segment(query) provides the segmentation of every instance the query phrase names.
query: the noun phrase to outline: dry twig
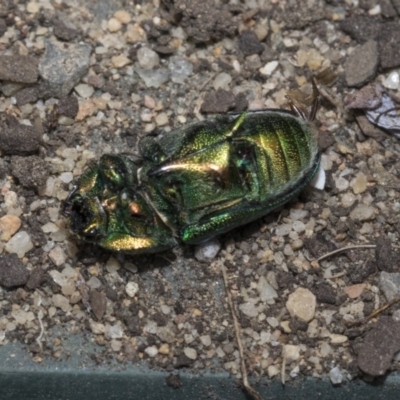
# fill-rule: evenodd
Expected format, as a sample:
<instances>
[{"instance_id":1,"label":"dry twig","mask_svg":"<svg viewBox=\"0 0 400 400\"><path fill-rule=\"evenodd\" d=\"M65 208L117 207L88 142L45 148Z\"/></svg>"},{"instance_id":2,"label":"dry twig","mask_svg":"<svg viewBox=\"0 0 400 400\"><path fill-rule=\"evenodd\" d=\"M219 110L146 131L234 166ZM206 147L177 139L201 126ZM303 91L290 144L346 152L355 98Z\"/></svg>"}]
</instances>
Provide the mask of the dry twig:
<instances>
[{"instance_id":1,"label":"dry twig","mask_svg":"<svg viewBox=\"0 0 400 400\"><path fill-rule=\"evenodd\" d=\"M331 256L344 251L356 249L368 249L376 248L376 245L352 245L354 246L349 246L337 249L331 252L325 254L317 259L316 261L319 262Z\"/></svg>"},{"instance_id":2,"label":"dry twig","mask_svg":"<svg viewBox=\"0 0 400 400\"><path fill-rule=\"evenodd\" d=\"M40 328L40 332L38 337L35 340L38 344L41 352L43 352L42 340L44 333L44 326L42 320L43 316L43 312L41 307L41 303L42 299L40 295L39 294L38 309L39 307L38 318Z\"/></svg>"},{"instance_id":3,"label":"dry twig","mask_svg":"<svg viewBox=\"0 0 400 400\"><path fill-rule=\"evenodd\" d=\"M381 307L373 311L371 314L366 317L354 322L350 323L349 326L352 327L362 325L362 324L367 322L381 313L395 304L400 301L400 297L396 296L395 298Z\"/></svg>"},{"instance_id":4,"label":"dry twig","mask_svg":"<svg viewBox=\"0 0 400 400\"><path fill-rule=\"evenodd\" d=\"M236 338L237 343L240 357L242 380L243 385L247 392L256 400L263 400L262 396L252 387L248 380L248 374L245 362L244 352L243 345L241 339L241 332L239 323L236 315L236 311L229 288L228 283L228 279L225 264L221 264L221 269L229 305L233 321Z\"/></svg>"}]
</instances>

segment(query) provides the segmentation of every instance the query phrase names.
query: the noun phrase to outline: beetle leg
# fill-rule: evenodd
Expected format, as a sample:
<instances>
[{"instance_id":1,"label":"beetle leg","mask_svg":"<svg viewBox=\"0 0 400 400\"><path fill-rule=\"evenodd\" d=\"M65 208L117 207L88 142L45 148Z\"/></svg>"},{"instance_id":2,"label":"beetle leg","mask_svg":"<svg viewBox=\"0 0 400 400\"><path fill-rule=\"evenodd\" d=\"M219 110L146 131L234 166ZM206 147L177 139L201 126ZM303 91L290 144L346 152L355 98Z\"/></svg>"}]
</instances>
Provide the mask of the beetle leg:
<instances>
[{"instance_id":1,"label":"beetle leg","mask_svg":"<svg viewBox=\"0 0 400 400\"><path fill-rule=\"evenodd\" d=\"M190 225L184 228L181 234L181 239L184 243L191 244L197 244L212 237L254 220L267 213L272 208L266 209L264 204L259 206L259 204L252 207L243 208L239 208L235 211L229 211L223 212L206 219L205 221L197 224Z\"/></svg>"},{"instance_id":2,"label":"beetle leg","mask_svg":"<svg viewBox=\"0 0 400 400\"><path fill-rule=\"evenodd\" d=\"M300 118L306 121L312 121L315 119L319 106L319 101L320 93L316 84L316 80L313 76L311 80L312 87L311 102L310 106L310 97L304 93L297 89L289 92L286 96L288 100L289 106L294 114Z\"/></svg>"},{"instance_id":3,"label":"beetle leg","mask_svg":"<svg viewBox=\"0 0 400 400\"><path fill-rule=\"evenodd\" d=\"M310 114L309 112L308 120L311 121L315 120L316 114L318 110L320 102L320 93L316 84L316 81L314 77L313 76L311 81L312 83L313 91L312 95L313 97L313 101L311 107Z\"/></svg>"}]
</instances>

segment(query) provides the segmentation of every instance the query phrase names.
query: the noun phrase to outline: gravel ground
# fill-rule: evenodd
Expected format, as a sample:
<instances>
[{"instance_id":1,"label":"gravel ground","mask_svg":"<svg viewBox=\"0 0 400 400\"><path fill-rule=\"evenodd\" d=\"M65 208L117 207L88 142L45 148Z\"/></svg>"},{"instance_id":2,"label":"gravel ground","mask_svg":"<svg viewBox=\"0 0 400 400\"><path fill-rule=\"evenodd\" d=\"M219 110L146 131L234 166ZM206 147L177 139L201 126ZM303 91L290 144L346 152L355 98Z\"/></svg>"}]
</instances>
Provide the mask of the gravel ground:
<instances>
[{"instance_id":1,"label":"gravel ground","mask_svg":"<svg viewBox=\"0 0 400 400\"><path fill-rule=\"evenodd\" d=\"M240 378L240 360L220 269L222 263L228 269L230 290L237 308L249 374L261 383L270 378L289 380L328 376L333 384L379 376L398 368L396 353L400 350L400 307L395 301L400 292L399 212L400 144L396 136L369 123L362 110L349 110L349 93L384 92L396 101L399 97L400 47L399 14L390 0L231 1L191 0L116 1L5 0L0 3L0 193L0 345L22 342L34 361L45 364L47 360L74 357L63 346L63 340L74 334L96 345L98 351L87 354L101 364L113 358L123 365L144 361L149 367L169 371L226 371ZM155 130L166 132L211 113L264 108L285 108L287 91L305 85L310 90L310 78L327 69L338 78L329 85L319 84L323 98L317 121L327 180L324 191L309 189L300 198L260 220L224 235L205 249L188 246L157 255L137 257L108 253L92 245L80 243L68 231L67 222L58 209L84 167L104 153L136 152L138 139ZM317 263L318 258L335 249L358 245L376 246L343 251ZM391 301L393 305L368 321L362 319ZM176 385L176 375L171 375L169 385Z\"/></svg>"}]
</instances>

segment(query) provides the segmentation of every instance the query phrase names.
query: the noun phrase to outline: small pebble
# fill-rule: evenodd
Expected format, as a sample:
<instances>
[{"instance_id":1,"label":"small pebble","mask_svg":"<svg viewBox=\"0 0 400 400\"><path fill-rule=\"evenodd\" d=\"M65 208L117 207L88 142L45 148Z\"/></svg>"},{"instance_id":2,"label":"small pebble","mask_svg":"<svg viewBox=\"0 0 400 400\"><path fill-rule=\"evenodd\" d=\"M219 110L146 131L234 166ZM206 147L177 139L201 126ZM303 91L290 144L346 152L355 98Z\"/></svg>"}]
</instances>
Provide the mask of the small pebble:
<instances>
[{"instance_id":1,"label":"small pebble","mask_svg":"<svg viewBox=\"0 0 400 400\"><path fill-rule=\"evenodd\" d=\"M390 273L385 271L381 271L379 278L379 286L385 297L388 302L392 301L396 297L400 296L400 273Z\"/></svg>"},{"instance_id":2,"label":"small pebble","mask_svg":"<svg viewBox=\"0 0 400 400\"><path fill-rule=\"evenodd\" d=\"M300 233L304 232L306 228L304 223L301 221L295 221L293 224L293 230L298 233Z\"/></svg>"},{"instance_id":3,"label":"small pebble","mask_svg":"<svg viewBox=\"0 0 400 400\"><path fill-rule=\"evenodd\" d=\"M341 199L341 203L343 207L348 208L352 206L356 200L356 197L351 193L346 193L342 195Z\"/></svg>"},{"instance_id":4,"label":"small pebble","mask_svg":"<svg viewBox=\"0 0 400 400\"><path fill-rule=\"evenodd\" d=\"M291 245L293 250L296 251L296 250L300 250L304 245L304 244L303 240L299 239L295 240L294 240Z\"/></svg>"},{"instance_id":5,"label":"small pebble","mask_svg":"<svg viewBox=\"0 0 400 400\"><path fill-rule=\"evenodd\" d=\"M348 337L344 335L338 334L332 334L330 335L331 343L334 344L342 344L347 342L348 341Z\"/></svg>"},{"instance_id":6,"label":"small pebble","mask_svg":"<svg viewBox=\"0 0 400 400\"><path fill-rule=\"evenodd\" d=\"M155 329L155 333L160 340L167 343L173 343L175 340L175 334L169 325L161 327L156 327Z\"/></svg>"},{"instance_id":7,"label":"small pebble","mask_svg":"<svg viewBox=\"0 0 400 400\"><path fill-rule=\"evenodd\" d=\"M161 68L156 70L136 69L136 72L140 77L148 88L158 88L165 83L170 79L170 74L168 70L163 68Z\"/></svg>"},{"instance_id":8,"label":"small pebble","mask_svg":"<svg viewBox=\"0 0 400 400\"><path fill-rule=\"evenodd\" d=\"M259 69L260 73L267 76L271 75L274 70L278 67L279 63L278 61L270 61L263 67Z\"/></svg>"},{"instance_id":9,"label":"small pebble","mask_svg":"<svg viewBox=\"0 0 400 400\"><path fill-rule=\"evenodd\" d=\"M119 322L114 325L112 325L106 324L105 329L105 333L108 338L113 339L120 339L122 338L124 333L123 330L123 329Z\"/></svg>"},{"instance_id":10,"label":"small pebble","mask_svg":"<svg viewBox=\"0 0 400 400\"><path fill-rule=\"evenodd\" d=\"M240 311L247 316L251 318L257 317L259 313L258 309L255 305L254 299L250 299L249 301L244 303L239 306Z\"/></svg>"},{"instance_id":11,"label":"small pebble","mask_svg":"<svg viewBox=\"0 0 400 400\"><path fill-rule=\"evenodd\" d=\"M184 349L184 353L188 358L192 360L196 360L197 358L197 351L193 348L189 347L185 347Z\"/></svg>"},{"instance_id":12,"label":"small pebble","mask_svg":"<svg viewBox=\"0 0 400 400\"><path fill-rule=\"evenodd\" d=\"M146 70L150 70L154 68L159 64L160 60L158 54L152 50L146 47L141 47L137 52L137 58L139 63L142 68Z\"/></svg>"},{"instance_id":13,"label":"small pebble","mask_svg":"<svg viewBox=\"0 0 400 400\"><path fill-rule=\"evenodd\" d=\"M341 192L346 190L349 188L349 184L348 180L343 177L340 177L335 180L335 182L336 188Z\"/></svg>"},{"instance_id":14,"label":"small pebble","mask_svg":"<svg viewBox=\"0 0 400 400\"><path fill-rule=\"evenodd\" d=\"M163 113L158 114L155 119L156 123L158 126L162 126L167 125L169 121L168 116L165 112L161 112Z\"/></svg>"},{"instance_id":15,"label":"small pebble","mask_svg":"<svg viewBox=\"0 0 400 400\"><path fill-rule=\"evenodd\" d=\"M49 253L49 257L53 263L57 266L61 266L62 265L66 262L67 258L67 257L64 251L60 246L55 246Z\"/></svg>"},{"instance_id":16,"label":"small pebble","mask_svg":"<svg viewBox=\"0 0 400 400\"><path fill-rule=\"evenodd\" d=\"M354 194L360 194L365 192L367 188L367 177L361 172L359 172L356 176L351 182L351 186L353 190Z\"/></svg>"},{"instance_id":17,"label":"small pebble","mask_svg":"<svg viewBox=\"0 0 400 400\"><path fill-rule=\"evenodd\" d=\"M343 289L347 296L352 299L357 298L360 296L366 287L366 284L354 284L356 285L347 286Z\"/></svg>"},{"instance_id":18,"label":"small pebble","mask_svg":"<svg viewBox=\"0 0 400 400\"><path fill-rule=\"evenodd\" d=\"M92 289L96 289L100 288L102 284L100 280L100 279L96 278L98 277L93 276L87 281L87 285Z\"/></svg>"},{"instance_id":19,"label":"small pebble","mask_svg":"<svg viewBox=\"0 0 400 400\"><path fill-rule=\"evenodd\" d=\"M62 182L67 184L73 181L73 176L72 172L62 172L59 177Z\"/></svg>"},{"instance_id":20,"label":"small pebble","mask_svg":"<svg viewBox=\"0 0 400 400\"><path fill-rule=\"evenodd\" d=\"M372 219L375 217L374 208L370 206L367 206L363 204L358 204L355 209L351 211L350 216L353 220L360 221L367 221Z\"/></svg>"},{"instance_id":21,"label":"small pebble","mask_svg":"<svg viewBox=\"0 0 400 400\"><path fill-rule=\"evenodd\" d=\"M158 350L156 346L151 346L147 347L144 351L149 357L154 357L158 354Z\"/></svg>"},{"instance_id":22,"label":"small pebble","mask_svg":"<svg viewBox=\"0 0 400 400\"><path fill-rule=\"evenodd\" d=\"M84 98L88 98L92 96L94 92L94 88L91 86L83 83L78 85L75 88L75 90L79 96Z\"/></svg>"},{"instance_id":23,"label":"small pebble","mask_svg":"<svg viewBox=\"0 0 400 400\"><path fill-rule=\"evenodd\" d=\"M220 250L221 246L220 242L216 239L212 239L208 241L196 246L195 249L195 258L199 261L206 262L211 260L215 258Z\"/></svg>"},{"instance_id":24,"label":"small pebble","mask_svg":"<svg viewBox=\"0 0 400 400\"><path fill-rule=\"evenodd\" d=\"M115 352L117 352L121 351L122 346L122 342L119 340L111 340L111 341L110 345L112 350Z\"/></svg>"},{"instance_id":25,"label":"small pebble","mask_svg":"<svg viewBox=\"0 0 400 400\"><path fill-rule=\"evenodd\" d=\"M20 231L15 234L7 243L5 246L5 250L9 253L15 253L20 258L21 258L34 247L32 242L28 233L24 231Z\"/></svg>"},{"instance_id":26,"label":"small pebble","mask_svg":"<svg viewBox=\"0 0 400 400\"><path fill-rule=\"evenodd\" d=\"M39 4L36 2L32 1L28 3L26 7L27 12L32 14L37 13L39 12L40 8Z\"/></svg>"},{"instance_id":27,"label":"small pebble","mask_svg":"<svg viewBox=\"0 0 400 400\"><path fill-rule=\"evenodd\" d=\"M269 378L271 378L277 375L281 372L279 368L278 367L274 365L270 365L267 370Z\"/></svg>"},{"instance_id":28,"label":"small pebble","mask_svg":"<svg viewBox=\"0 0 400 400\"><path fill-rule=\"evenodd\" d=\"M343 374L342 373L338 367L333 367L329 372L329 377L333 385L339 385L343 382L344 378Z\"/></svg>"},{"instance_id":29,"label":"small pebble","mask_svg":"<svg viewBox=\"0 0 400 400\"><path fill-rule=\"evenodd\" d=\"M283 350L283 356L286 361L287 364L289 364L294 361L297 361L300 357L300 346L294 345L284 345Z\"/></svg>"},{"instance_id":30,"label":"small pebble","mask_svg":"<svg viewBox=\"0 0 400 400\"><path fill-rule=\"evenodd\" d=\"M292 226L289 224L282 224L278 226L275 231L275 235L281 237L288 235L292 229Z\"/></svg>"},{"instance_id":31,"label":"small pebble","mask_svg":"<svg viewBox=\"0 0 400 400\"><path fill-rule=\"evenodd\" d=\"M116 18L110 18L107 24L107 28L111 33L116 32L120 30L122 26L121 22Z\"/></svg>"},{"instance_id":32,"label":"small pebble","mask_svg":"<svg viewBox=\"0 0 400 400\"><path fill-rule=\"evenodd\" d=\"M211 344L211 339L210 335L202 335L204 336L200 336L200 340L202 344L206 347L209 347Z\"/></svg>"},{"instance_id":33,"label":"small pebble","mask_svg":"<svg viewBox=\"0 0 400 400\"><path fill-rule=\"evenodd\" d=\"M163 314L168 315L171 313L171 309L168 305L162 304L160 307L161 310Z\"/></svg>"},{"instance_id":34,"label":"small pebble","mask_svg":"<svg viewBox=\"0 0 400 400\"><path fill-rule=\"evenodd\" d=\"M0 218L0 240L5 241L7 242L19 229L21 225L21 221L19 217L12 215L6 215Z\"/></svg>"},{"instance_id":35,"label":"small pebble","mask_svg":"<svg viewBox=\"0 0 400 400\"><path fill-rule=\"evenodd\" d=\"M267 320L268 324L273 328L277 328L275 327L279 326L279 321L274 317L268 317Z\"/></svg>"},{"instance_id":36,"label":"small pebble","mask_svg":"<svg viewBox=\"0 0 400 400\"><path fill-rule=\"evenodd\" d=\"M68 299L64 296L60 294L55 294L57 295L53 295L52 300L53 305L56 307L61 309L66 313L70 312L72 309L71 305Z\"/></svg>"},{"instance_id":37,"label":"small pebble","mask_svg":"<svg viewBox=\"0 0 400 400\"><path fill-rule=\"evenodd\" d=\"M104 334L105 332L105 328L104 324L97 322L91 319L89 321L89 325L91 330L93 334L98 335Z\"/></svg>"},{"instance_id":38,"label":"small pebble","mask_svg":"<svg viewBox=\"0 0 400 400\"><path fill-rule=\"evenodd\" d=\"M392 71L388 76L386 79L384 79L382 83L384 87L389 88L387 89L397 90L399 89L400 81L399 73L396 71Z\"/></svg>"},{"instance_id":39,"label":"small pebble","mask_svg":"<svg viewBox=\"0 0 400 400\"><path fill-rule=\"evenodd\" d=\"M310 290L303 288L297 288L294 292L290 294L286 303L286 306L291 316L295 316L302 321L306 322L310 322L314 318L315 314L316 304L316 298L314 294Z\"/></svg>"},{"instance_id":40,"label":"small pebble","mask_svg":"<svg viewBox=\"0 0 400 400\"><path fill-rule=\"evenodd\" d=\"M333 349L332 348L328 343L324 342L321 345L320 349L321 355L322 357L326 357L332 354L333 353Z\"/></svg>"},{"instance_id":41,"label":"small pebble","mask_svg":"<svg viewBox=\"0 0 400 400\"><path fill-rule=\"evenodd\" d=\"M106 268L108 272L113 274L121 268L119 261L112 257L110 257L106 264Z\"/></svg>"},{"instance_id":42,"label":"small pebble","mask_svg":"<svg viewBox=\"0 0 400 400\"><path fill-rule=\"evenodd\" d=\"M119 55L117 56L113 56L111 59L112 63L115 68L122 68L132 63L132 62L130 59L123 55Z\"/></svg>"},{"instance_id":43,"label":"small pebble","mask_svg":"<svg viewBox=\"0 0 400 400\"><path fill-rule=\"evenodd\" d=\"M132 18L130 13L124 10L120 10L114 13L114 18L116 19L123 24L128 24L131 20Z\"/></svg>"},{"instance_id":44,"label":"small pebble","mask_svg":"<svg viewBox=\"0 0 400 400\"><path fill-rule=\"evenodd\" d=\"M270 285L264 276L261 276L258 282L257 287L260 296L260 300L263 302L267 302L272 300L278 297L278 295L274 288Z\"/></svg>"},{"instance_id":45,"label":"small pebble","mask_svg":"<svg viewBox=\"0 0 400 400\"><path fill-rule=\"evenodd\" d=\"M29 271L16 254L2 254L0 257L0 286L3 286L7 288L12 288L18 286L25 285L29 278Z\"/></svg>"},{"instance_id":46,"label":"small pebble","mask_svg":"<svg viewBox=\"0 0 400 400\"><path fill-rule=\"evenodd\" d=\"M169 58L168 67L171 74L171 79L173 83L183 84L188 77L193 73L193 65L180 56L173 56Z\"/></svg>"},{"instance_id":47,"label":"small pebble","mask_svg":"<svg viewBox=\"0 0 400 400\"><path fill-rule=\"evenodd\" d=\"M127 30L125 34L125 37L128 43L137 43L141 41L146 42L147 38L146 39L146 34L139 24L135 24L127 27Z\"/></svg>"},{"instance_id":48,"label":"small pebble","mask_svg":"<svg viewBox=\"0 0 400 400\"><path fill-rule=\"evenodd\" d=\"M146 108L150 109L154 109L156 105L155 99L147 95L145 95L144 98L144 104Z\"/></svg>"},{"instance_id":49,"label":"small pebble","mask_svg":"<svg viewBox=\"0 0 400 400\"><path fill-rule=\"evenodd\" d=\"M129 297L133 298L137 293L139 289L139 285L135 282L128 282L128 283L126 286L125 290Z\"/></svg>"},{"instance_id":50,"label":"small pebble","mask_svg":"<svg viewBox=\"0 0 400 400\"><path fill-rule=\"evenodd\" d=\"M221 72L215 77L213 82L213 86L215 90L222 89L229 90L229 84L231 83L232 79L232 77L228 74L225 72Z\"/></svg>"},{"instance_id":51,"label":"small pebble","mask_svg":"<svg viewBox=\"0 0 400 400\"><path fill-rule=\"evenodd\" d=\"M169 346L169 344L165 343L164 343L159 347L158 351L159 353L164 355L168 355L170 351Z\"/></svg>"}]
</instances>

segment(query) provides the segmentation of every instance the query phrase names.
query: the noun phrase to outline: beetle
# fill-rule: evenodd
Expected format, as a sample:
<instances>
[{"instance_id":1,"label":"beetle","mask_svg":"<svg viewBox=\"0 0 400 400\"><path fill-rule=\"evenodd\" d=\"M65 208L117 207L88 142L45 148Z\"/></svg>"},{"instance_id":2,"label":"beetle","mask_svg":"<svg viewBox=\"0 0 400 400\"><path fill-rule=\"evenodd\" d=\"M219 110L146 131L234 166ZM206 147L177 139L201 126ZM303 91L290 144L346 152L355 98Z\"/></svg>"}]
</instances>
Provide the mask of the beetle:
<instances>
[{"instance_id":1,"label":"beetle","mask_svg":"<svg viewBox=\"0 0 400 400\"><path fill-rule=\"evenodd\" d=\"M79 178L62 206L61 212L69 218L70 229L84 241L91 242L109 250L136 254L157 252L172 248L180 243L197 244L261 217L295 197L308 185L315 175L320 165L320 152L318 148L316 130L313 123L318 107L318 90L313 80L313 100L310 108L293 98L289 100L290 110L271 109L222 114L209 119L181 127L161 137L145 136L139 143L139 157L108 154L103 155L98 162L89 166Z\"/></svg>"}]
</instances>

